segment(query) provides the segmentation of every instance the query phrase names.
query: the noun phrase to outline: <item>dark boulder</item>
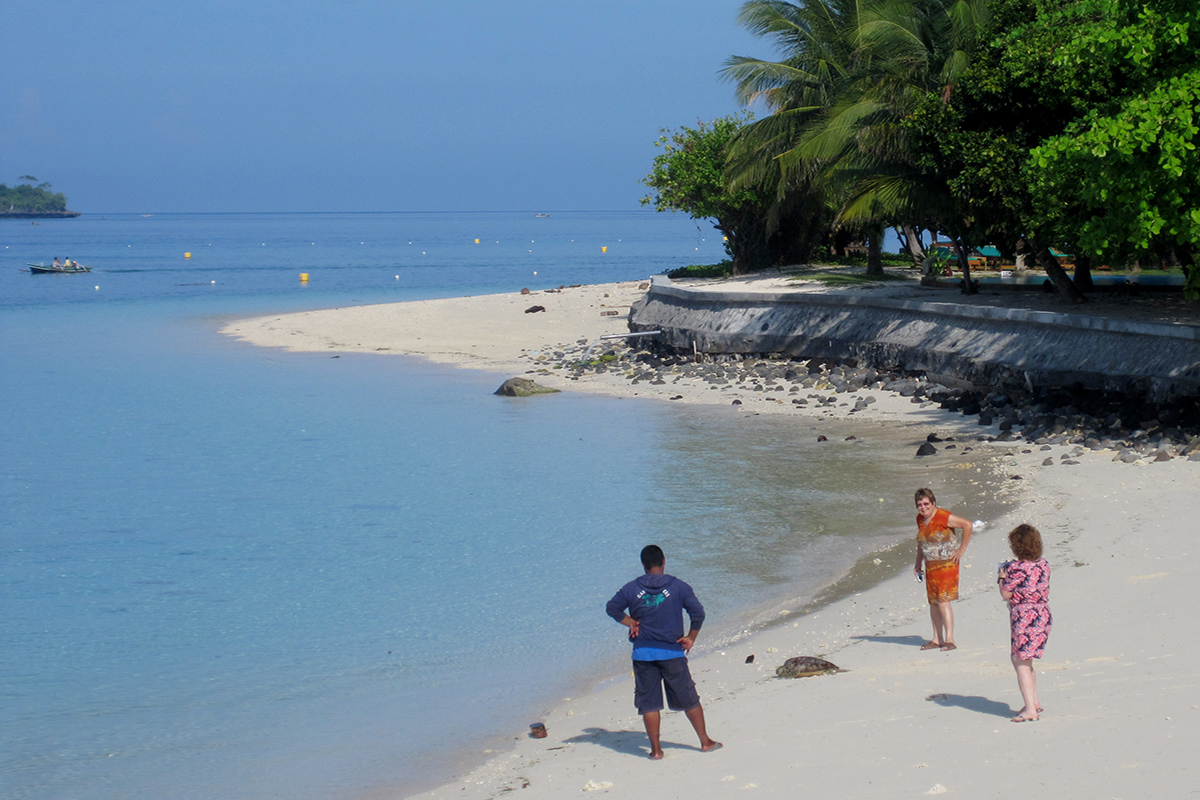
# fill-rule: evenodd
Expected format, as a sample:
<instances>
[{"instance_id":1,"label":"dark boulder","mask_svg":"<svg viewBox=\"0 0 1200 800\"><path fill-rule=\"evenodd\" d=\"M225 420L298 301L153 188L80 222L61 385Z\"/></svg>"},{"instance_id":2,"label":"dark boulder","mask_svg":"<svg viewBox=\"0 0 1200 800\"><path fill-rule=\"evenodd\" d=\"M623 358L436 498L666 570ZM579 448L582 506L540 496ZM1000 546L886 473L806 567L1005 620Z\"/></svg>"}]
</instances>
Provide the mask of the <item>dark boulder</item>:
<instances>
[{"instance_id":1,"label":"dark boulder","mask_svg":"<svg viewBox=\"0 0 1200 800\"><path fill-rule=\"evenodd\" d=\"M507 380L496 390L495 395L514 397L524 397L541 394L558 393L560 390L539 385L533 381L525 378L515 377Z\"/></svg>"}]
</instances>

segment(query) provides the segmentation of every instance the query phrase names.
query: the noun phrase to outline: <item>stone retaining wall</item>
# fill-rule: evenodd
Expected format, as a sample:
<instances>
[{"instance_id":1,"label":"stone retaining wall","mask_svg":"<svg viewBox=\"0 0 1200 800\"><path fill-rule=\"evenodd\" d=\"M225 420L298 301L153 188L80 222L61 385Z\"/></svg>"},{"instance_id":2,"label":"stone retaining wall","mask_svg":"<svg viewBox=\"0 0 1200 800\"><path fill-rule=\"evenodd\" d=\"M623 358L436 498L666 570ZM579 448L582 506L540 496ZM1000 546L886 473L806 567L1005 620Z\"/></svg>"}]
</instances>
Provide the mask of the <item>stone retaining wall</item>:
<instances>
[{"instance_id":1,"label":"stone retaining wall","mask_svg":"<svg viewBox=\"0 0 1200 800\"><path fill-rule=\"evenodd\" d=\"M1158 404L1177 396L1200 396L1200 327L940 302L911 301L832 293L755 293L700 291L656 283L630 313L631 331L662 329L658 345L677 352L760 354L777 353L794 357L851 358L880 370L917 371L961 381L983 388L1066 386L1079 384L1086 388L1142 396Z\"/></svg>"}]
</instances>

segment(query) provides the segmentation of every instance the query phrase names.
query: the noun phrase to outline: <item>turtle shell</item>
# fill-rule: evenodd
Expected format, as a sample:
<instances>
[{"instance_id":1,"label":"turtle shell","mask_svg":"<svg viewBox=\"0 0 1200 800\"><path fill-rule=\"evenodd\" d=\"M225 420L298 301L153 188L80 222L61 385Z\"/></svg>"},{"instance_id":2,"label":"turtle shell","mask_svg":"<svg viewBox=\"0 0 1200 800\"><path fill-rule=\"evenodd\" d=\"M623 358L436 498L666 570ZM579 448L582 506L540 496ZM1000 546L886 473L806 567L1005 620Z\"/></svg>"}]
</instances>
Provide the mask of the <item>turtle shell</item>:
<instances>
[{"instance_id":1,"label":"turtle shell","mask_svg":"<svg viewBox=\"0 0 1200 800\"><path fill-rule=\"evenodd\" d=\"M804 677L826 674L833 674L842 671L838 666L821 658L809 656L798 656L787 659L782 666L778 667L776 671L776 676L789 678Z\"/></svg>"}]
</instances>

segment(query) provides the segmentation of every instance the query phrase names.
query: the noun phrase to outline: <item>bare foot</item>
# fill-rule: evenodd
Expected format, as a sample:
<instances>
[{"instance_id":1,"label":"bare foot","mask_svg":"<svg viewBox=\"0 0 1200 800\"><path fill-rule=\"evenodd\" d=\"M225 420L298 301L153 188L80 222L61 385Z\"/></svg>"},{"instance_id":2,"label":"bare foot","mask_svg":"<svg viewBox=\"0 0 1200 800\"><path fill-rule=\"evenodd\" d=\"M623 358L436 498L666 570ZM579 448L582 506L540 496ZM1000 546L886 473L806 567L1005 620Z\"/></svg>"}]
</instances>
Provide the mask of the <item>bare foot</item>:
<instances>
[{"instance_id":1,"label":"bare foot","mask_svg":"<svg viewBox=\"0 0 1200 800\"><path fill-rule=\"evenodd\" d=\"M652 760L659 760L663 759L663 753L660 749L659 751L650 753L648 757Z\"/></svg>"},{"instance_id":2,"label":"bare foot","mask_svg":"<svg viewBox=\"0 0 1200 800\"><path fill-rule=\"evenodd\" d=\"M723 744L714 740L709 740L707 744L702 744L700 748L702 752L709 752L721 749Z\"/></svg>"}]
</instances>

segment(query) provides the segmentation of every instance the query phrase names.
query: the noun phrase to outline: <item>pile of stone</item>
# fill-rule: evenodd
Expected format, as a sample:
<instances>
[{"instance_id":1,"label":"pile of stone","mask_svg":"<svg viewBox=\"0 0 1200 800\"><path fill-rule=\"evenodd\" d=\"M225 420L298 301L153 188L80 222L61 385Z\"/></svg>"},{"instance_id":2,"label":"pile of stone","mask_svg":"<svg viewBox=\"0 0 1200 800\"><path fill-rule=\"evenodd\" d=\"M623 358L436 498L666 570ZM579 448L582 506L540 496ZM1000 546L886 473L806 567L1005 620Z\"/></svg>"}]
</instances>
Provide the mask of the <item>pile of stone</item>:
<instances>
[{"instance_id":1,"label":"pile of stone","mask_svg":"<svg viewBox=\"0 0 1200 800\"><path fill-rule=\"evenodd\" d=\"M611 346L591 352L585 339L574 344L528 355L538 369L562 371L573 381L587 374L612 373L626 377L632 385L698 383L764 393L780 393L798 407L833 406L847 401L842 395L870 390L894 393L920 404L936 404L944 410L977 417L979 425L999 427L1000 435L983 437L993 441L1023 441L1037 446L1076 445L1075 449L1061 457L1064 463L1088 450L1114 450L1114 459L1130 463L1184 456L1200 462L1200 402L1191 397L1154 408L1142 401L1091 390L1061 387L1003 392L950 387L919 373L887 373L849 359L795 359L775 354L678 354L647 349L644 343ZM876 400L869 395L856 398L850 413L864 409ZM805 388L826 393L803 395Z\"/></svg>"}]
</instances>

